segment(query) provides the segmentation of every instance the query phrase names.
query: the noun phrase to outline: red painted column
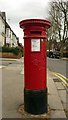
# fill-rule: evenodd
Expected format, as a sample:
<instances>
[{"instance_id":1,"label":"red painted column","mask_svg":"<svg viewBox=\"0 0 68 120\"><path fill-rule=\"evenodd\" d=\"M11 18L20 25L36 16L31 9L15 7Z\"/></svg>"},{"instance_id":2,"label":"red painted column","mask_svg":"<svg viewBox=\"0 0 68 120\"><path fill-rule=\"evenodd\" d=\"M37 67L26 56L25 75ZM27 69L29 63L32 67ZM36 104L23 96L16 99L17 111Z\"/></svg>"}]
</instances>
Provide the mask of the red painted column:
<instances>
[{"instance_id":1,"label":"red painted column","mask_svg":"<svg viewBox=\"0 0 68 120\"><path fill-rule=\"evenodd\" d=\"M25 84L24 91L24 107L25 111L26 111L33 114L40 114L46 112L47 112L47 74L46 69L47 71L46 56L46 40L47 38L46 33L47 29L51 26L51 23L49 21L40 19L27 19L29 20L24 20L20 22L20 27L23 29L24 33L24 86Z\"/></svg>"}]
</instances>

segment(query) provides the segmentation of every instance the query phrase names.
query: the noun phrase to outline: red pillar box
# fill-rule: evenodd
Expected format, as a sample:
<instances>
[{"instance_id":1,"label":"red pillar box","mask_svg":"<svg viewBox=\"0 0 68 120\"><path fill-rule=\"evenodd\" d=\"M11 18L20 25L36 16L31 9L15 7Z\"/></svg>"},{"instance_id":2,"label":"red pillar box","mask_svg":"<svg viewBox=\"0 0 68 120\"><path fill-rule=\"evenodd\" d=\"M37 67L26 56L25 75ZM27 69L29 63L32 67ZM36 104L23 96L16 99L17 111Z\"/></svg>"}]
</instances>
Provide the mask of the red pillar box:
<instances>
[{"instance_id":1,"label":"red pillar box","mask_svg":"<svg viewBox=\"0 0 68 120\"><path fill-rule=\"evenodd\" d=\"M40 114L46 112L47 114L47 75L46 68L47 70L46 61L46 39L47 39L46 35L46 31L50 26L51 25L49 21L40 19L27 19L29 20L24 20L20 22L20 27L23 29L24 33L24 87L25 85L24 90L24 107L25 111L26 111L33 114Z\"/></svg>"}]
</instances>

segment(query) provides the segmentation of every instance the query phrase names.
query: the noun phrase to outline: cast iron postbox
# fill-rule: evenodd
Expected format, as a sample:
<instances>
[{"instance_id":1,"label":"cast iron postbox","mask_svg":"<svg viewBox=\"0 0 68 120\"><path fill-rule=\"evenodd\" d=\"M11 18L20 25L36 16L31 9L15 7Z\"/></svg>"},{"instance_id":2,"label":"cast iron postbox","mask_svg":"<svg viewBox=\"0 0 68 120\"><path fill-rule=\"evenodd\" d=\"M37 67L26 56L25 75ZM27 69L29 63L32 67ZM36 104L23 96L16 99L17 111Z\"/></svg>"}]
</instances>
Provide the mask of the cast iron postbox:
<instances>
[{"instance_id":1,"label":"cast iron postbox","mask_svg":"<svg viewBox=\"0 0 68 120\"><path fill-rule=\"evenodd\" d=\"M46 39L47 39L46 35L46 31L51 25L51 23L49 21L41 19L26 19L28 20L24 20L20 22L20 27L23 29L24 33L24 107L25 111L26 111L33 114L41 114L45 112L47 113L47 74L46 69L47 71L46 60Z\"/></svg>"}]
</instances>

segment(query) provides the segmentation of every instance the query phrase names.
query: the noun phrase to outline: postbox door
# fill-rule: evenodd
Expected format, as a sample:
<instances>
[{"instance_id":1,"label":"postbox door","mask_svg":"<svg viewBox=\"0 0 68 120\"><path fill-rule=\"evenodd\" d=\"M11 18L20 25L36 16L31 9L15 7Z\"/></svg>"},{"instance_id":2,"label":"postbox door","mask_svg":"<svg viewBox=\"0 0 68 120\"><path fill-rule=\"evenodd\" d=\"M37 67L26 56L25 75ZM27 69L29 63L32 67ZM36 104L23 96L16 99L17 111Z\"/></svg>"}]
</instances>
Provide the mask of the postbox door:
<instances>
[{"instance_id":1,"label":"postbox door","mask_svg":"<svg viewBox=\"0 0 68 120\"><path fill-rule=\"evenodd\" d=\"M24 44L25 48L25 55L24 57L25 61L24 59L25 63L25 88L33 90L38 90L47 88L46 87L46 41L45 39L35 38L30 38L32 39L27 39L24 41L25 43L24 42L25 46Z\"/></svg>"}]
</instances>

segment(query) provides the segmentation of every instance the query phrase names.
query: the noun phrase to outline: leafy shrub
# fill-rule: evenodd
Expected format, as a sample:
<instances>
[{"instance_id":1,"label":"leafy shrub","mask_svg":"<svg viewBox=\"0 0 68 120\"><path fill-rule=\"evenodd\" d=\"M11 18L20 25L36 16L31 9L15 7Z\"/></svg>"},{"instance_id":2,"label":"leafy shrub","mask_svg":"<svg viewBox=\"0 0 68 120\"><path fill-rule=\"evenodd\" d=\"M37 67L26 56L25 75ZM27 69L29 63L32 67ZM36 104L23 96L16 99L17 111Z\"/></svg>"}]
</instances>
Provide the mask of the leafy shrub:
<instances>
[{"instance_id":1,"label":"leafy shrub","mask_svg":"<svg viewBox=\"0 0 68 120\"><path fill-rule=\"evenodd\" d=\"M63 53L63 57L64 57L68 58L68 51L67 51Z\"/></svg>"},{"instance_id":2,"label":"leafy shrub","mask_svg":"<svg viewBox=\"0 0 68 120\"><path fill-rule=\"evenodd\" d=\"M2 47L0 47L0 52L2 52Z\"/></svg>"},{"instance_id":3,"label":"leafy shrub","mask_svg":"<svg viewBox=\"0 0 68 120\"><path fill-rule=\"evenodd\" d=\"M16 48L12 47L8 48L10 47L0 47L0 52L8 52L9 53L10 52L16 54L14 55L18 55L21 51L17 46Z\"/></svg>"}]
</instances>

